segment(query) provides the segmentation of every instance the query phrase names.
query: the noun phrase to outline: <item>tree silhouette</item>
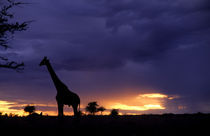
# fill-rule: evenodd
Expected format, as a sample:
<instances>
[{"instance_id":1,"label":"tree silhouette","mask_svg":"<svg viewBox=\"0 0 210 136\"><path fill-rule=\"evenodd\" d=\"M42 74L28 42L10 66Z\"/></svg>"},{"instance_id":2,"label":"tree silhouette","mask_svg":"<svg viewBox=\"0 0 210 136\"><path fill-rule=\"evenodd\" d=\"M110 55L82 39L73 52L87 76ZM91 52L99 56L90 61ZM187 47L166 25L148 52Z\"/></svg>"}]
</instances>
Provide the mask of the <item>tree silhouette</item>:
<instances>
[{"instance_id":1,"label":"tree silhouette","mask_svg":"<svg viewBox=\"0 0 210 136\"><path fill-rule=\"evenodd\" d=\"M3 6L0 6L0 47L4 48L5 50L11 47L9 46L8 42L13 38L15 32L18 31L22 31L26 30L29 23L30 22L17 22L19 21L12 22L12 20L14 17L14 15L8 11L10 10L10 9L16 6L24 4L25 3L20 2L16 2L13 0L4 0L6 1L1 1L0 4ZM13 61L9 60L6 56L2 56L1 54L0 59L0 68L7 68L14 69L18 71L19 70L23 70L24 63L20 63Z\"/></svg>"},{"instance_id":2,"label":"tree silhouette","mask_svg":"<svg viewBox=\"0 0 210 136\"><path fill-rule=\"evenodd\" d=\"M100 112L101 112L101 116L102 114L102 112L106 110L103 106L100 107L96 110Z\"/></svg>"},{"instance_id":3,"label":"tree silhouette","mask_svg":"<svg viewBox=\"0 0 210 136\"><path fill-rule=\"evenodd\" d=\"M118 116L119 114L119 110L117 109L112 109L110 115L113 116Z\"/></svg>"},{"instance_id":4,"label":"tree silhouette","mask_svg":"<svg viewBox=\"0 0 210 136\"><path fill-rule=\"evenodd\" d=\"M100 106L96 103L98 102L89 102L85 109L86 109L86 111L93 115L95 115L96 112L98 112L97 107Z\"/></svg>"},{"instance_id":5,"label":"tree silhouette","mask_svg":"<svg viewBox=\"0 0 210 136\"><path fill-rule=\"evenodd\" d=\"M24 111L29 113L30 116L32 113L35 113L35 109L36 111L35 106L33 106L27 105L24 109Z\"/></svg>"}]
</instances>

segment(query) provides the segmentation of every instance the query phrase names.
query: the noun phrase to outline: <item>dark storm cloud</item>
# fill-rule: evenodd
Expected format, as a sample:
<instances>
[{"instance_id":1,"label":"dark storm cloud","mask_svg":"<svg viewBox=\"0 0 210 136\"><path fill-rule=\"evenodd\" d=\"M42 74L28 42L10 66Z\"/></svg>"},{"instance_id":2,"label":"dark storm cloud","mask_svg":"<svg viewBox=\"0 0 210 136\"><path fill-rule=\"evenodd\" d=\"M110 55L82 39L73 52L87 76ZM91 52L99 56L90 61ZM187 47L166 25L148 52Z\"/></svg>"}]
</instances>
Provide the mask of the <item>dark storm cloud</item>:
<instances>
[{"instance_id":1,"label":"dark storm cloud","mask_svg":"<svg viewBox=\"0 0 210 136\"><path fill-rule=\"evenodd\" d=\"M38 12L38 14L42 18L36 21L41 23L46 22L46 24L38 24L35 26L38 31L31 35L33 48L35 54L52 56L54 60L66 65L59 66L69 70L88 70L117 68L125 65L127 61L134 61L139 62L152 61L162 57L166 53L181 46L186 46L186 48L192 44L197 44L194 46L202 46L201 42L209 43L206 36L209 32L208 28L210 23L209 16L209 9L206 0L195 1L167 1L163 0L159 1L144 1L130 0L118 1L100 0L96 2L91 0L85 1L79 0L81 1L76 1L60 3L53 1L48 7L48 3L43 4ZM43 9L45 5L47 8Z\"/></svg>"},{"instance_id":2,"label":"dark storm cloud","mask_svg":"<svg viewBox=\"0 0 210 136\"><path fill-rule=\"evenodd\" d=\"M17 19L30 20L36 20L31 25L28 31L22 33L18 33L14 42L15 45L13 58L17 58L26 62L26 70L24 76L26 80L20 81L21 77L15 74L13 80L9 82L16 81L20 84L27 83L35 88L31 91L46 89L46 94L50 91L47 80L50 76L44 76L44 69L37 67L43 56L48 56L59 74L67 81L71 76L71 82L74 88L89 91L94 89L103 92L117 91L123 87L144 88L148 88L160 91L167 94L176 94L182 96L179 103L184 103L193 109L199 109L200 105L207 104L210 96L209 87L210 76L209 71L210 67L209 58L210 42L209 38L210 32L210 4L208 0L143 0L75 0L59 2L55 0L48 0L44 1L34 1L34 4L24 6L24 8L16 9ZM10 77L5 74L0 79L3 82L10 80ZM65 70L62 74L58 72ZM38 91L41 96L42 91Z\"/></svg>"}]
</instances>

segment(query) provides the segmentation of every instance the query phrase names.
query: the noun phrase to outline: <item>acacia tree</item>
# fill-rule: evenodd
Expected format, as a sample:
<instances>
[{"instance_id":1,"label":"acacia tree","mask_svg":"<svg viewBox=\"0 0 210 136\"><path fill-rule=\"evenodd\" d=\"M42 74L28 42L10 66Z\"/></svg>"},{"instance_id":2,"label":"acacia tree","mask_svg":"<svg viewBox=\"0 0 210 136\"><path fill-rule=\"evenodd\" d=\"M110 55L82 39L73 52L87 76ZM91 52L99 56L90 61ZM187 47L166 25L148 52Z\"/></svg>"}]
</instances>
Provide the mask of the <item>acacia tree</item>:
<instances>
[{"instance_id":1,"label":"acacia tree","mask_svg":"<svg viewBox=\"0 0 210 136\"><path fill-rule=\"evenodd\" d=\"M29 113L30 116L33 112L34 114L36 109L35 106L26 105L28 106L24 107L24 111Z\"/></svg>"},{"instance_id":2,"label":"acacia tree","mask_svg":"<svg viewBox=\"0 0 210 136\"><path fill-rule=\"evenodd\" d=\"M103 112L103 111L107 110L102 106L98 108L97 111L101 112L101 116Z\"/></svg>"},{"instance_id":3,"label":"acacia tree","mask_svg":"<svg viewBox=\"0 0 210 136\"><path fill-rule=\"evenodd\" d=\"M119 114L119 110L117 109L112 109L110 113L111 116L118 116Z\"/></svg>"},{"instance_id":4,"label":"acacia tree","mask_svg":"<svg viewBox=\"0 0 210 136\"><path fill-rule=\"evenodd\" d=\"M0 48L3 48L0 50L5 50L12 47L9 44L9 39L10 41L13 37L15 32L19 31L23 31L27 29L29 22L20 22L18 21L12 22L13 17L14 19L14 14L10 13L9 11L10 9L19 5L26 4L21 2L16 2L13 0L3 0L5 1L1 1L0 4L4 6L0 6L1 10L0 8ZM15 61L8 59L8 57L4 56L3 57L0 53L0 68L6 68L18 70L23 70L24 63L19 63Z\"/></svg>"},{"instance_id":5,"label":"acacia tree","mask_svg":"<svg viewBox=\"0 0 210 136\"><path fill-rule=\"evenodd\" d=\"M96 112L98 112L97 107L100 106L96 103L98 102L89 102L85 109L87 109L85 110L93 115L95 115Z\"/></svg>"}]
</instances>

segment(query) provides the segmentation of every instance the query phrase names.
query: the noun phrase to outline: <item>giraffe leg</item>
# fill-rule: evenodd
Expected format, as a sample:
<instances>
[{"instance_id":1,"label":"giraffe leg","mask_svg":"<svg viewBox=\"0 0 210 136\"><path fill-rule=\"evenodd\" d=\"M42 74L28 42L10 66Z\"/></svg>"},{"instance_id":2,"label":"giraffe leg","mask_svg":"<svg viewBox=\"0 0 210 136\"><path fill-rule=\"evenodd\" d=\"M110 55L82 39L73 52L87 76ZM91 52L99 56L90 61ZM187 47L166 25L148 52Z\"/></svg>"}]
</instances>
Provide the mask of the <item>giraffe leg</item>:
<instances>
[{"instance_id":1,"label":"giraffe leg","mask_svg":"<svg viewBox=\"0 0 210 136\"><path fill-rule=\"evenodd\" d=\"M64 105L60 103L58 103L58 116L63 116L63 107Z\"/></svg>"},{"instance_id":2,"label":"giraffe leg","mask_svg":"<svg viewBox=\"0 0 210 136\"><path fill-rule=\"evenodd\" d=\"M77 111L78 105L76 104L74 105L72 105L74 113L74 116L78 116L78 109Z\"/></svg>"}]
</instances>

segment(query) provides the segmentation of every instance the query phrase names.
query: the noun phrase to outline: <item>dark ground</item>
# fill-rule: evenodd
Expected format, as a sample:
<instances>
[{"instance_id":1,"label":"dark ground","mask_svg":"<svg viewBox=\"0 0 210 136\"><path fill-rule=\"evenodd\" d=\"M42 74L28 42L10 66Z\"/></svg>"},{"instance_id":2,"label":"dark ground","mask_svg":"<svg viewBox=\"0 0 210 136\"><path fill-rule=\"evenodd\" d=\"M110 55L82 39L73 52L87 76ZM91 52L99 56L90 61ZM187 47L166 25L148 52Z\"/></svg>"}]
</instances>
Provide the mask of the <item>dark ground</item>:
<instances>
[{"instance_id":1,"label":"dark ground","mask_svg":"<svg viewBox=\"0 0 210 136\"><path fill-rule=\"evenodd\" d=\"M0 117L0 131L5 134L26 135L66 135L73 136L77 135L94 136L140 136L178 136L182 135L189 136L191 135L206 136L210 135L210 114L186 114L180 115L168 114L163 115L150 115L128 116L118 116L114 117L110 116L82 116L79 120L72 117L66 117L62 118L46 116L24 117Z\"/></svg>"}]
</instances>

